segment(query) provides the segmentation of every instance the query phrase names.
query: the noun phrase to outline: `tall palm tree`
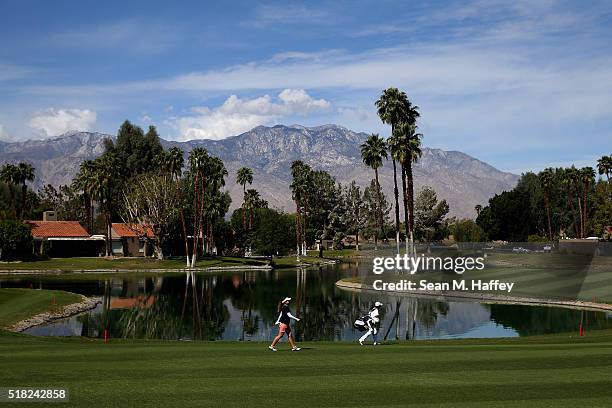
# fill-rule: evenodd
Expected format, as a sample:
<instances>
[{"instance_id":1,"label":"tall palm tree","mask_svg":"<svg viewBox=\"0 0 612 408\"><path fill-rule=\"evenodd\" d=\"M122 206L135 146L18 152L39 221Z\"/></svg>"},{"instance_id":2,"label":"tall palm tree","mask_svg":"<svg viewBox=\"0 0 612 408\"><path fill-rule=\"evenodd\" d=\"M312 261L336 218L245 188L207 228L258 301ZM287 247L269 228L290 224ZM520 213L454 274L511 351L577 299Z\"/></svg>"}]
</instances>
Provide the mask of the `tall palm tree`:
<instances>
[{"instance_id":1,"label":"tall palm tree","mask_svg":"<svg viewBox=\"0 0 612 408\"><path fill-rule=\"evenodd\" d=\"M8 185L9 192L11 199L13 215L16 219L17 215L17 210L15 201L15 189L18 183L18 166L8 163L3 166L0 170L0 180L4 182Z\"/></svg>"},{"instance_id":2,"label":"tall palm tree","mask_svg":"<svg viewBox=\"0 0 612 408\"><path fill-rule=\"evenodd\" d=\"M595 176L595 170L591 167L585 167L580 170L580 176L583 186L583 218L582 222L583 228L583 237L590 232L587 230L588 216L588 204L589 192L594 180Z\"/></svg>"},{"instance_id":3,"label":"tall palm tree","mask_svg":"<svg viewBox=\"0 0 612 408\"><path fill-rule=\"evenodd\" d=\"M567 199L571 212L573 221L575 236L578 238L580 235L580 226L577 221L575 208L574 203L575 172L578 170L573 166L570 168L564 169L562 175L562 182L565 187L567 194Z\"/></svg>"},{"instance_id":4,"label":"tall palm tree","mask_svg":"<svg viewBox=\"0 0 612 408\"><path fill-rule=\"evenodd\" d=\"M402 176L403 183L407 186L404 190L404 205L408 210L407 219L405 227L407 236L406 251L414 254L414 192L413 163L417 162L422 155L421 144L422 135L418 133L416 123L402 123L395 129L396 137L400 139L400 145L403 151L400 156L402 160Z\"/></svg>"},{"instance_id":5,"label":"tall palm tree","mask_svg":"<svg viewBox=\"0 0 612 408\"><path fill-rule=\"evenodd\" d=\"M253 180L253 173L251 169L247 167L243 167L238 170L237 175L236 182L243 186L243 223L245 235L247 231L247 226L246 207L245 209L246 201L246 184L252 184Z\"/></svg>"},{"instance_id":6,"label":"tall palm tree","mask_svg":"<svg viewBox=\"0 0 612 408\"><path fill-rule=\"evenodd\" d=\"M300 263L300 255L303 250L302 243L302 239L304 239L302 231L301 212L302 205L305 197L304 191L306 187L305 172L306 164L300 160L296 160L291 164L292 182L290 187L292 191L292 197L296 205L296 230L297 262Z\"/></svg>"},{"instance_id":7,"label":"tall palm tree","mask_svg":"<svg viewBox=\"0 0 612 408\"><path fill-rule=\"evenodd\" d=\"M554 170L551 168L547 168L539 174L538 177L543 190L545 209L547 217L548 237L552 242L551 210L550 205L550 193L554 176Z\"/></svg>"},{"instance_id":8,"label":"tall palm tree","mask_svg":"<svg viewBox=\"0 0 612 408\"><path fill-rule=\"evenodd\" d=\"M81 163L79 171L73 181L72 185L75 190L82 191L85 216L86 229L90 234L93 233L93 191L95 184L96 165L94 161L90 160L86 160Z\"/></svg>"},{"instance_id":9,"label":"tall palm tree","mask_svg":"<svg viewBox=\"0 0 612 408\"><path fill-rule=\"evenodd\" d=\"M204 210L206 187L206 181L208 169L209 157L207 150L201 147L197 147L190 152L189 161L190 174L192 178L193 194L193 205L192 209L193 213L193 243L190 267L194 268L196 266L199 238L202 233L203 225Z\"/></svg>"},{"instance_id":10,"label":"tall palm tree","mask_svg":"<svg viewBox=\"0 0 612 408\"><path fill-rule=\"evenodd\" d=\"M379 179L378 170L383 164L382 160L388 158L386 142L377 134L371 134L365 142L360 146L362 159L363 163L374 170L375 174L375 179L377 191L378 209L378 225L380 232L380 236L384 237L383 224L382 199ZM377 236L375 233L375 249L377 249Z\"/></svg>"},{"instance_id":11,"label":"tall palm tree","mask_svg":"<svg viewBox=\"0 0 612 408\"><path fill-rule=\"evenodd\" d=\"M260 193L254 189L250 189L245 192L245 205L249 212L249 221L248 226L250 231L252 229L253 217L253 210L256 206L261 200Z\"/></svg>"},{"instance_id":12,"label":"tall palm tree","mask_svg":"<svg viewBox=\"0 0 612 408\"><path fill-rule=\"evenodd\" d=\"M34 168L30 163L20 162L17 166L17 180L21 187L21 191L22 193L21 200L20 217L22 220L25 214L26 200L27 190L27 186L26 182L35 180L35 173Z\"/></svg>"},{"instance_id":13,"label":"tall palm tree","mask_svg":"<svg viewBox=\"0 0 612 408\"><path fill-rule=\"evenodd\" d=\"M116 181L119 165L119 160L114 152L107 152L94 161L95 164L91 190L92 198L96 200L100 205L104 214L106 229L106 256L112 255L111 230L112 222L113 200L115 193L116 185Z\"/></svg>"},{"instance_id":14,"label":"tall palm tree","mask_svg":"<svg viewBox=\"0 0 612 408\"><path fill-rule=\"evenodd\" d=\"M183 192L181 185L182 169L184 165L184 152L179 148L175 146L161 153L159 159L158 157L159 163L160 171L169 175L176 185L176 192L177 200L179 203L179 217L180 217L183 234L186 258L186 267L190 267L190 260L188 242L188 237L184 212L184 206L182 194Z\"/></svg>"},{"instance_id":15,"label":"tall palm tree","mask_svg":"<svg viewBox=\"0 0 612 408\"><path fill-rule=\"evenodd\" d=\"M378 115L383 122L391 125L391 130L392 137L397 126L402 122L414 123L419 116L418 107L412 105L405 92L393 87L384 90L380 97L375 103ZM396 155L391 152L394 176L395 219L396 233L396 248L398 254L399 252L400 229L399 224L399 206L397 180Z\"/></svg>"}]
</instances>

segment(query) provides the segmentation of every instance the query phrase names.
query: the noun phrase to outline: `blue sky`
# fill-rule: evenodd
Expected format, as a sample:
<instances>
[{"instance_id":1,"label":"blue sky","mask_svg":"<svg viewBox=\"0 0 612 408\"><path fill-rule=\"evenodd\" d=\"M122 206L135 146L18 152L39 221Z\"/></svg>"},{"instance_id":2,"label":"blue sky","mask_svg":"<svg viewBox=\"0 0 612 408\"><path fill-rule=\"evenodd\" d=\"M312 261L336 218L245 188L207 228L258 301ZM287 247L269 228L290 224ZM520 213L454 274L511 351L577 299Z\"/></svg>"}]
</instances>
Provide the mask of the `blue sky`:
<instances>
[{"instance_id":1,"label":"blue sky","mask_svg":"<svg viewBox=\"0 0 612 408\"><path fill-rule=\"evenodd\" d=\"M420 126L426 146L463 151L502 169L516 172L560 165L594 165L595 159L612 151L612 2L517 1L413 2L398 1L262 2L130 2L0 0L0 139L11 141L52 137L69 130L88 130L114 133L125 118L143 126L155 124L165 139L224 138L260 125L336 123L357 131L388 134L390 129L378 120L373 103L384 87L399 86L422 111Z\"/></svg>"}]
</instances>

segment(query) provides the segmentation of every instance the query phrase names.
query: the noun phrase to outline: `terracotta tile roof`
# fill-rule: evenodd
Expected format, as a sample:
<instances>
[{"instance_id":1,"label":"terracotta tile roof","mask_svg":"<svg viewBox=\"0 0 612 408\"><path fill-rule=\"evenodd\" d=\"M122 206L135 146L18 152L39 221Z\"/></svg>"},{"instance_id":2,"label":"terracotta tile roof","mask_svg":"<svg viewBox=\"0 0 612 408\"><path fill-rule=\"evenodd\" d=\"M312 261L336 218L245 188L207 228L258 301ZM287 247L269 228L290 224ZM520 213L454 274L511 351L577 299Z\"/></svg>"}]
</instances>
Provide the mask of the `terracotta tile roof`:
<instances>
[{"instance_id":1,"label":"terracotta tile roof","mask_svg":"<svg viewBox=\"0 0 612 408\"><path fill-rule=\"evenodd\" d=\"M80 224L78 221L26 221L26 224L30 225L32 234L36 238L65 237L89 237L90 235Z\"/></svg>"},{"instance_id":2,"label":"terracotta tile roof","mask_svg":"<svg viewBox=\"0 0 612 408\"><path fill-rule=\"evenodd\" d=\"M119 223L112 223L112 228L118 236L123 237L134 237L143 236L146 229L146 235L150 238L154 238L153 232L151 228L135 224Z\"/></svg>"}]
</instances>

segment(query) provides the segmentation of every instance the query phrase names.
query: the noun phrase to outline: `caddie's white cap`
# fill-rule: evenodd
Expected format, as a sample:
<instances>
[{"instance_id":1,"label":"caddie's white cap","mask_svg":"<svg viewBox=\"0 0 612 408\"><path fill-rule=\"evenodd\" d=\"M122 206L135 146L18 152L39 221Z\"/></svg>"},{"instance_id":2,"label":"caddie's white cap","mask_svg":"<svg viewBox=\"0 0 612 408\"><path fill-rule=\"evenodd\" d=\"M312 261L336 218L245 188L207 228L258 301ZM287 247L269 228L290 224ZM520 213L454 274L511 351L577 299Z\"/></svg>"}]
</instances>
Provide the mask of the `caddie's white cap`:
<instances>
[{"instance_id":1,"label":"caddie's white cap","mask_svg":"<svg viewBox=\"0 0 612 408\"><path fill-rule=\"evenodd\" d=\"M374 305L376 307L380 307L384 305L380 302L378 301L376 301Z\"/></svg>"},{"instance_id":2,"label":"caddie's white cap","mask_svg":"<svg viewBox=\"0 0 612 408\"><path fill-rule=\"evenodd\" d=\"M282 303L289 302L291 299L291 297L285 297L282 301Z\"/></svg>"}]
</instances>

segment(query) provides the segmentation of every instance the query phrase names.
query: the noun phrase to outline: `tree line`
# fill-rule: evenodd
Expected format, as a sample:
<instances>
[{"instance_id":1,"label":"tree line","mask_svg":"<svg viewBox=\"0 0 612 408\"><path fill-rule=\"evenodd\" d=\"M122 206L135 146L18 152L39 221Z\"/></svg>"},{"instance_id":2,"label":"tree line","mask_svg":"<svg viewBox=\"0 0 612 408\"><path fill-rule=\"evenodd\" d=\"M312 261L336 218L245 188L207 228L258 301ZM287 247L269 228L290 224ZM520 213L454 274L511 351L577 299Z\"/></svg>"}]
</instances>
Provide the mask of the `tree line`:
<instances>
[{"instance_id":1,"label":"tree line","mask_svg":"<svg viewBox=\"0 0 612 408\"><path fill-rule=\"evenodd\" d=\"M528 172L523 174L514 189L494 196L485 207L476 207L477 223L485 232L488 238L494 240L521 241L550 241L562 238L585 238L590 236L603 237L607 235L605 227L612 225L612 182L609 177L612 170L612 156L604 156L597 161L597 169L600 177L597 181L594 167L547 168L538 173Z\"/></svg>"}]
</instances>

